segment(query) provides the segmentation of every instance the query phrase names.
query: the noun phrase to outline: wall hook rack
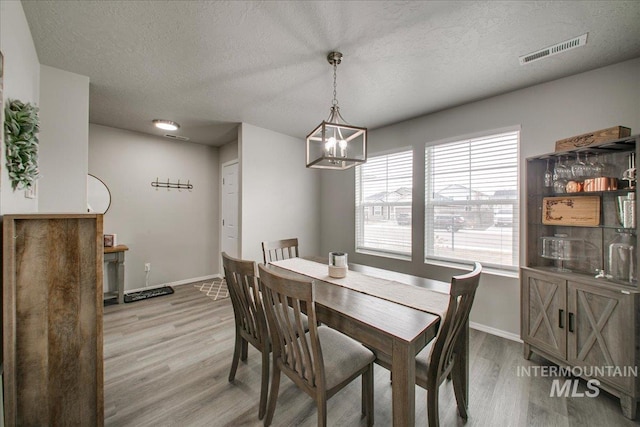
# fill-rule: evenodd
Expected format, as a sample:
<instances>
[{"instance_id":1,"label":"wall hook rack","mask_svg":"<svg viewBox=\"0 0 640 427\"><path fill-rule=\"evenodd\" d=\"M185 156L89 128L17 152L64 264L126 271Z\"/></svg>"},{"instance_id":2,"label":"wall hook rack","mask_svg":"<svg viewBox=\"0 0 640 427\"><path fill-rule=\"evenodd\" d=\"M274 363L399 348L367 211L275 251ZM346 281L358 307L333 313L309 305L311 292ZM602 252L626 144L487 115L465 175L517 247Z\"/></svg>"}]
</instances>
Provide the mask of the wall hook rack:
<instances>
[{"instance_id":1,"label":"wall hook rack","mask_svg":"<svg viewBox=\"0 0 640 427\"><path fill-rule=\"evenodd\" d=\"M168 178L166 182L160 181L157 177L155 181L151 182L151 186L158 188L179 189L183 189L192 190L194 186L190 183L189 179L186 184L180 182L180 179L176 182L171 182Z\"/></svg>"}]
</instances>

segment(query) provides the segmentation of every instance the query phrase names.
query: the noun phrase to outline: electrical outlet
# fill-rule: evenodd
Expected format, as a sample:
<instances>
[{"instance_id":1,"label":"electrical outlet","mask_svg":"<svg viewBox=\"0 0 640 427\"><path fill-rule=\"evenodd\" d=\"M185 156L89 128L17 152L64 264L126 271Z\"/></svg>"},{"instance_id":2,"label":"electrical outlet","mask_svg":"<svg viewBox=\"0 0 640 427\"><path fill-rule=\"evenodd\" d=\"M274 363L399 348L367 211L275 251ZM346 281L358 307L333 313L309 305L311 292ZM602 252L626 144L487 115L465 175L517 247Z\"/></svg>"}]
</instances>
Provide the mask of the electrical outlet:
<instances>
[{"instance_id":1,"label":"electrical outlet","mask_svg":"<svg viewBox=\"0 0 640 427\"><path fill-rule=\"evenodd\" d=\"M144 264L145 272L150 272L151 270L151 263L146 263Z\"/></svg>"}]
</instances>

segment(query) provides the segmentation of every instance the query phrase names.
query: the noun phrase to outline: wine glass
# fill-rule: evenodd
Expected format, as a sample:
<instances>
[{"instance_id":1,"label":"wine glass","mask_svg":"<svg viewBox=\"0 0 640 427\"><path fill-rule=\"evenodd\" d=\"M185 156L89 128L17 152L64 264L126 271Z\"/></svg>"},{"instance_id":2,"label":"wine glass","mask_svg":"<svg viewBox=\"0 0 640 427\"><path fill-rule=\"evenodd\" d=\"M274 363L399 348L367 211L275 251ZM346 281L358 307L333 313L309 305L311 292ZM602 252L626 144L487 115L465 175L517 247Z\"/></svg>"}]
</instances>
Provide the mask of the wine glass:
<instances>
[{"instance_id":1,"label":"wine glass","mask_svg":"<svg viewBox=\"0 0 640 427\"><path fill-rule=\"evenodd\" d=\"M580 158L580 154L578 151L576 154L576 161L571 167L572 176L576 178L584 178L588 173L588 167Z\"/></svg>"},{"instance_id":2,"label":"wine glass","mask_svg":"<svg viewBox=\"0 0 640 427\"><path fill-rule=\"evenodd\" d=\"M557 163L554 167L553 180L553 193L565 193L566 191L567 178L571 178L571 169L564 163L563 156L560 156Z\"/></svg>"},{"instance_id":3,"label":"wine glass","mask_svg":"<svg viewBox=\"0 0 640 427\"><path fill-rule=\"evenodd\" d=\"M557 163L556 163L554 167L553 180L556 181L560 179L564 179L568 178L571 174L570 170L563 162L563 158L564 157L560 156Z\"/></svg>"},{"instance_id":4,"label":"wine glass","mask_svg":"<svg viewBox=\"0 0 640 427\"><path fill-rule=\"evenodd\" d=\"M600 177L604 176L604 168L605 168L604 164L599 161L599 157L598 153L596 153L592 155L591 161L589 164L589 176L592 177Z\"/></svg>"},{"instance_id":5,"label":"wine glass","mask_svg":"<svg viewBox=\"0 0 640 427\"><path fill-rule=\"evenodd\" d=\"M559 178L553 182L553 192L556 193L566 193L566 190L567 180L563 178Z\"/></svg>"},{"instance_id":6,"label":"wine glass","mask_svg":"<svg viewBox=\"0 0 640 427\"><path fill-rule=\"evenodd\" d=\"M546 169L544 175L544 186L547 187L552 187L553 185L553 175L549 168L549 159L547 159L546 162Z\"/></svg>"}]
</instances>

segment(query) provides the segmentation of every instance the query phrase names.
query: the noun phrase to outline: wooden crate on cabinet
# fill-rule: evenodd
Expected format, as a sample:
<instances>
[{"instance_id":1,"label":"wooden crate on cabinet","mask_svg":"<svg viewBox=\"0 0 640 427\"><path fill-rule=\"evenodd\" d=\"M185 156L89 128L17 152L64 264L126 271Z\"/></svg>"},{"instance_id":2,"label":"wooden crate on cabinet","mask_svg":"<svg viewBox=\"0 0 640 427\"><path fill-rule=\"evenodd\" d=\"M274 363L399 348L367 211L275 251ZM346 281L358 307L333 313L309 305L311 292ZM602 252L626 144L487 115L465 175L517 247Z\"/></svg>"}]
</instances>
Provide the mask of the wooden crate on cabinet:
<instances>
[{"instance_id":1,"label":"wooden crate on cabinet","mask_svg":"<svg viewBox=\"0 0 640 427\"><path fill-rule=\"evenodd\" d=\"M103 215L83 214L3 215L3 326L5 422L7 426L24 425L81 425L104 426L103 384L102 291L102 245Z\"/></svg>"}]
</instances>

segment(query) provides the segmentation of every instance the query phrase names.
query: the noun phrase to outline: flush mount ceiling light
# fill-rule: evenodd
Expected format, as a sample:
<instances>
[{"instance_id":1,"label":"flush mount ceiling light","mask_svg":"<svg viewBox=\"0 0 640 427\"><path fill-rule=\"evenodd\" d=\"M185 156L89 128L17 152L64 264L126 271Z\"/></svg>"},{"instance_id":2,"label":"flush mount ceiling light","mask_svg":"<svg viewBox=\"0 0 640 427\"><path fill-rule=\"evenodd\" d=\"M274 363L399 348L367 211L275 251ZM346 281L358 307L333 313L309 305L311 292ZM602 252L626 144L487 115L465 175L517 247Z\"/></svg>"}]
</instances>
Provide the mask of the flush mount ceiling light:
<instances>
[{"instance_id":1,"label":"flush mount ceiling light","mask_svg":"<svg viewBox=\"0 0 640 427\"><path fill-rule=\"evenodd\" d=\"M155 126L161 129L169 131L173 131L177 130L180 126L179 124L173 121L167 120L154 119L153 122Z\"/></svg>"},{"instance_id":2,"label":"flush mount ceiling light","mask_svg":"<svg viewBox=\"0 0 640 427\"><path fill-rule=\"evenodd\" d=\"M329 117L310 133L306 139L306 167L314 168L344 170L359 164L366 162L366 144L367 128L354 126L347 124L340 114L336 93L336 74L337 66L341 61L343 55L339 52L331 52L327 58L329 64L333 66L333 99Z\"/></svg>"}]
</instances>

